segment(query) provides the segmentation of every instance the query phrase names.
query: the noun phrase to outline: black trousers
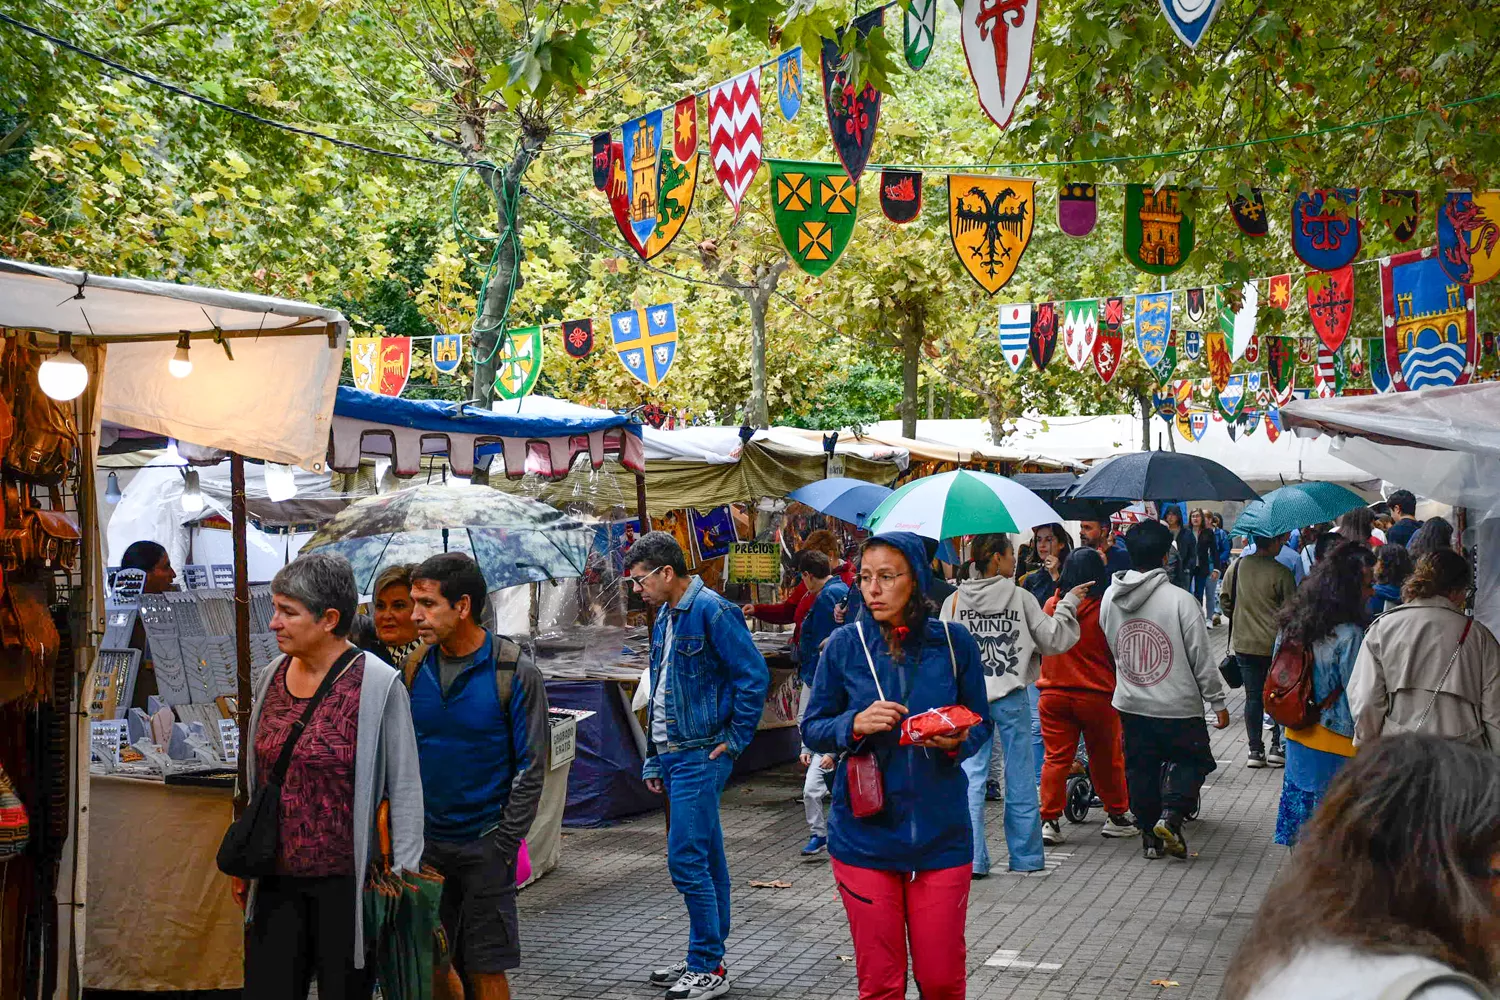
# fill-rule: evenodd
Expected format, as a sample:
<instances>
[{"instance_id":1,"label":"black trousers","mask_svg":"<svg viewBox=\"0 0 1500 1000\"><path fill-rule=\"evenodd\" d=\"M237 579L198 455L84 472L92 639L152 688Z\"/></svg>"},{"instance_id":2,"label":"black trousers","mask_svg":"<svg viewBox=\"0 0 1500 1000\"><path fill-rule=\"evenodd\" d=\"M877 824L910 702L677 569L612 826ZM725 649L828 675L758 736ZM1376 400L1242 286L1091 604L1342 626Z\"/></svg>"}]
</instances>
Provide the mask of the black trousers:
<instances>
[{"instance_id":1,"label":"black trousers","mask_svg":"<svg viewBox=\"0 0 1500 1000\"><path fill-rule=\"evenodd\" d=\"M1217 768L1209 744L1207 727L1203 718L1158 718L1120 712L1124 741L1125 766L1130 805L1138 827L1149 836L1163 812L1170 809L1184 816L1194 810L1204 778Z\"/></svg>"},{"instance_id":2,"label":"black trousers","mask_svg":"<svg viewBox=\"0 0 1500 1000\"><path fill-rule=\"evenodd\" d=\"M1248 750L1252 752L1263 752L1264 686L1271 663L1271 656L1259 656L1241 653L1235 655L1240 664L1244 683L1245 697L1243 717L1247 734ZM1272 746L1280 746L1282 742L1281 726L1272 724Z\"/></svg>"},{"instance_id":3,"label":"black trousers","mask_svg":"<svg viewBox=\"0 0 1500 1000\"><path fill-rule=\"evenodd\" d=\"M359 884L353 875L321 878L273 877L260 880L255 901L254 917L246 927L244 1000L305 1000L315 976L320 1000L368 1000L372 993L373 971L368 962L363 970L354 969L354 908Z\"/></svg>"}]
</instances>

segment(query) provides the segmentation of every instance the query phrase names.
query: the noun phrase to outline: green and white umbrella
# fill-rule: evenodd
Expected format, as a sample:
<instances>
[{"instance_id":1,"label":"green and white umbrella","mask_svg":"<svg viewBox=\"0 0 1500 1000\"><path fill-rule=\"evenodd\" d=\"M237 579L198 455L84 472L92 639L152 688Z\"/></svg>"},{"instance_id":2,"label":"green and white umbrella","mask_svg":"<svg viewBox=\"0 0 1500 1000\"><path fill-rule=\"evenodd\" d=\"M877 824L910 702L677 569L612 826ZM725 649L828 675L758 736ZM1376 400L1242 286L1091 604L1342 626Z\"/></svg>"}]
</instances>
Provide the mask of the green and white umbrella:
<instances>
[{"instance_id":1,"label":"green and white umbrella","mask_svg":"<svg viewBox=\"0 0 1500 1000\"><path fill-rule=\"evenodd\" d=\"M966 535L997 532L1016 532L1063 520L1056 511L1032 491L1004 477L988 473L959 470L914 480L889 496L869 515L867 526L872 532L907 531L938 540Z\"/></svg>"}]
</instances>

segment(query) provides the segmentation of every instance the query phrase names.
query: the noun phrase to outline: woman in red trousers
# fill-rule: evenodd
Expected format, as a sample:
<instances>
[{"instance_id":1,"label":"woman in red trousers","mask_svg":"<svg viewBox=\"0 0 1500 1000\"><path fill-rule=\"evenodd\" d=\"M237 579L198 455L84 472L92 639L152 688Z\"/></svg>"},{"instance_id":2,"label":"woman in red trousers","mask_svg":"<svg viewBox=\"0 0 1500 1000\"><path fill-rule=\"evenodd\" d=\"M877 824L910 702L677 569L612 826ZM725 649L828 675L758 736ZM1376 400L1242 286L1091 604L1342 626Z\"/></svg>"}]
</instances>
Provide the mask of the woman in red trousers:
<instances>
[{"instance_id":1,"label":"woman in red trousers","mask_svg":"<svg viewBox=\"0 0 1500 1000\"><path fill-rule=\"evenodd\" d=\"M1104 561L1094 549L1086 548L1073 551L1063 565L1060 594L1083 583L1091 584L1089 595L1080 602L1075 612L1080 625L1080 640L1064 654L1043 656L1037 686L1040 692L1038 712L1046 752L1039 792L1044 844L1055 845L1065 842L1059 819L1063 815L1067 780L1073 764L1080 732L1088 752L1091 781L1107 812L1102 834L1106 837L1130 837L1139 832L1129 814L1119 715L1111 703L1115 685L1115 663L1098 619L1102 596L1110 581ZM1051 615L1057 603L1056 595L1046 603L1044 610Z\"/></svg>"},{"instance_id":2,"label":"woman in red trousers","mask_svg":"<svg viewBox=\"0 0 1500 1000\"><path fill-rule=\"evenodd\" d=\"M911 969L924 1000L963 1000L966 994L965 924L973 857L967 779L959 763L989 739L989 714L982 663L975 640L961 625L942 623L926 597L932 576L924 541L913 533L895 532L870 538L863 545L859 583L865 605L856 618L833 633L822 655L802 727L803 743L815 752L840 754L828 823L829 849L838 890L849 920L861 1000L902 1000L906 994L909 943ZM922 746L900 745L901 722L914 713L957 705L965 706L981 721L946 738L934 738ZM860 758L878 771L882 795L850 794L850 768ZM871 815L864 807L880 805Z\"/></svg>"}]
</instances>

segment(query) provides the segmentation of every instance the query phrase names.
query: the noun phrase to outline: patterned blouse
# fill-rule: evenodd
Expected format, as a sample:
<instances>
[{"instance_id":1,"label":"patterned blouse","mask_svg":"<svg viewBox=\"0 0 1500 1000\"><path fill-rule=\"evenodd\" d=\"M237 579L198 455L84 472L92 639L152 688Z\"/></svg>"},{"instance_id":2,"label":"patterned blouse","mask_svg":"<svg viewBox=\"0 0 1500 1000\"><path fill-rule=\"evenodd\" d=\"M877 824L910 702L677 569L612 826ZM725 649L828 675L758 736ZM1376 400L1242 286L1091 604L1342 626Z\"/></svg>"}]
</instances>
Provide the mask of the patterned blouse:
<instances>
[{"instance_id":1,"label":"patterned blouse","mask_svg":"<svg viewBox=\"0 0 1500 1000\"><path fill-rule=\"evenodd\" d=\"M318 707L294 749L282 791L278 869L281 874L302 877L318 877L353 874L353 805L356 740L364 656L359 656L341 675ZM256 734L255 746L259 783L266 784L286 740L310 699L296 698L288 690L286 679L290 656L280 663L266 693Z\"/></svg>"}]
</instances>

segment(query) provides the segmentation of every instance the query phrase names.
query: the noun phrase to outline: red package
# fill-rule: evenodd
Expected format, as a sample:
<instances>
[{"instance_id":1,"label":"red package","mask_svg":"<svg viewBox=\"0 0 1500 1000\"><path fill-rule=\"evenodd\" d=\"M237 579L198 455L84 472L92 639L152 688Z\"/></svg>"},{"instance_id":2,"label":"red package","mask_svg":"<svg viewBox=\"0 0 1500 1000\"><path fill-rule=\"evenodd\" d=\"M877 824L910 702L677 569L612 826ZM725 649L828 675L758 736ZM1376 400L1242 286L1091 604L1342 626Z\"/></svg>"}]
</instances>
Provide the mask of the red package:
<instances>
[{"instance_id":1,"label":"red package","mask_svg":"<svg viewBox=\"0 0 1500 1000\"><path fill-rule=\"evenodd\" d=\"M922 745L934 737L950 737L982 721L981 717L964 705L952 705L932 709L908 716L902 723L900 745Z\"/></svg>"}]
</instances>

